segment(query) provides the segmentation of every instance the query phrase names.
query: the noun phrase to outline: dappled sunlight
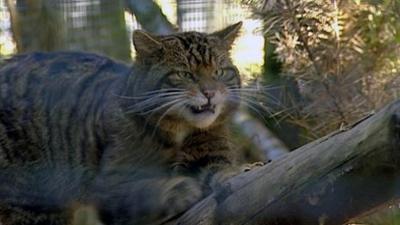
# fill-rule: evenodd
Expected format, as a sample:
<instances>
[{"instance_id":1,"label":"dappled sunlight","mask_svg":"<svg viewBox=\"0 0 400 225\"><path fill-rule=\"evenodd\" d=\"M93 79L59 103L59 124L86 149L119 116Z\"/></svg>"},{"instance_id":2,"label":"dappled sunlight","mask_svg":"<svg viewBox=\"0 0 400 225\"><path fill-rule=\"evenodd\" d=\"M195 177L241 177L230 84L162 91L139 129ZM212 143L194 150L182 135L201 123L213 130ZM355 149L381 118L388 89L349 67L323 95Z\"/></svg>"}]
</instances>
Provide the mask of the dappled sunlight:
<instances>
[{"instance_id":1,"label":"dappled sunlight","mask_svg":"<svg viewBox=\"0 0 400 225\"><path fill-rule=\"evenodd\" d=\"M176 8L177 6L175 1L167 0L156 0L155 2L161 7L162 7L163 12L168 19L171 23L176 24L177 22L177 12Z\"/></svg>"},{"instance_id":2,"label":"dappled sunlight","mask_svg":"<svg viewBox=\"0 0 400 225\"><path fill-rule=\"evenodd\" d=\"M234 7L235 15L241 15L235 17L235 21L243 21L242 35L238 38L232 51L232 58L245 78L251 78L256 74L260 74L262 70L264 41L262 33L258 30L262 27L261 21L247 18L248 10L240 7ZM16 53L16 46L11 33L11 26L8 11L3 1L0 1L0 55L4 56L11 55ZM191 19L186 21L185 22L185 29L210 26L214 24L215 27L224 27L230 23L220 18L215 18L216 21L207 22L201 19ZM157 0L156 2L160 5L164 14L172 23L176 24L177 22L176 2L169 0ZM125 12L125 19L129 35L131 36L132 30L140 28L131 13ZM135 55L133 45L131 45L132 50L131 55L133 58ZM222 21L226 24L218 24Z\"/></svg>"},{"instance_id":3,"label":"dappled sunlight","mask_svg":"<svg viewBox=\"0 0 400 225\"><path fill-rule=\"evenodd\" d=\"M180 30L185 31L191 30L212 32L239 21L243 21L241 36L236 40L234 48L232 50L232 59L239 69L243 76L247 79L261 73L262 67L264 60L264 38L262 32L260 31L262 27L262 22L259 20L248 18L251 14L248 8L237 5L221 5L217 4L215 7L210 7L209 3L203 2L197 2L196 5L184 4L181 6L186 13L181 17L182 22ZM169 0L157 0L156 2L159 4L163 12L170 21L177 22L176 7L176 2ZM210 20L205 20L211 15ZM201 7L198 9L195 7Z\"/></svg>"},{"instance_id":4,"label":"dappled sunlight","mask_svg":"<svg viewBox=\"0 0 400 225\"><path fill-rule=\"evenodd\" d=\"M249 78L255 75L261 73L261 68L262 70L264 51L263 53L264 45L264 39L261 32L257 30L261 28L261 21L247 19L243 21L242 36L238 38L238 39L234 48L232 51L232 57L234 61L235 65L237 65L239 69L246 78Z\"/></svg>"},{"instance_id":5,"label":"dappled sunlight","mask_svg":"<svg viewBox=\"0 0 400 225\"><path fill-rule=\"evenodd\" d=\"M16 51L16 46L14 42L13 43L12 35L10 31L10 19L9 21L10 16L8 11L3 1L0 1L0 56L7 56L15 53Z\"/></svg>"},{"instance_id":6,"label":"dappled sunlight","mask_svg":"<svg viewBox=\"0 0 400 225\"><path fill-rule=\"evenodd\" d=\"M13 41L11 36L9 35L3 35L3 33L0 37L0 56L6 56L11 55L15 53L16 49L15 43Z\"/></svg>"}]
</instances>

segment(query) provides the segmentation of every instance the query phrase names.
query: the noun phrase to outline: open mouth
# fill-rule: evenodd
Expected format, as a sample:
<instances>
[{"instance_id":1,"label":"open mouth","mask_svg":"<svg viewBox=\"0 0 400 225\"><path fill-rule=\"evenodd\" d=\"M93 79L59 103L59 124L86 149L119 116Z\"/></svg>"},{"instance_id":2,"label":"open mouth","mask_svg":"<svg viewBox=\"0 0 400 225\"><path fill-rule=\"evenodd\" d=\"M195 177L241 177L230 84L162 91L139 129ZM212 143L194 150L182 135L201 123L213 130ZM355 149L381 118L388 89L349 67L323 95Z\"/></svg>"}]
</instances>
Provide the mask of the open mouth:
<instances>
[{"instance_id":1,"label":"open mouth","mask_svg":"<svg viewBox=\"0 0 400 225\"><path fill-rule=\"evenodd\" d=\"M209 104L204 104L206 105L196 106L188 106L193 114L198 114L207 112L214 113L215 113L215 105Z\"/></svg>"}]
</instances>

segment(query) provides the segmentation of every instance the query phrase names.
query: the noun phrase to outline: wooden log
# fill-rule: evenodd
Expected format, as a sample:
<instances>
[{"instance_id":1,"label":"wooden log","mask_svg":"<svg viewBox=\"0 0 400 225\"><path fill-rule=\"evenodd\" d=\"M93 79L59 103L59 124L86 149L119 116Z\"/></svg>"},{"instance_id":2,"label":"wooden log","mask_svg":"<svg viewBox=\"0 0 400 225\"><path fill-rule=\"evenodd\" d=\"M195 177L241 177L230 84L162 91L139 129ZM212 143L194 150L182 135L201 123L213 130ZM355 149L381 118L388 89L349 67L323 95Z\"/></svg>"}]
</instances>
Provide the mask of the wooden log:
<instances>
[{"instance_id":1,"label":"wooden log","mask_svg":"<svg viewBox=\"0 0 400 225\"><path fill-rule=\"evenodd\" d=\"M285 225L342 224L350 219L387 203L399 197L400 187L400 100L386 107L378 113L350 127L308 144L265 166L237 176L229 180L219 191L212 194L197 204L176 220L176 224L242 224Z\"/></svg>"}]
</instances>

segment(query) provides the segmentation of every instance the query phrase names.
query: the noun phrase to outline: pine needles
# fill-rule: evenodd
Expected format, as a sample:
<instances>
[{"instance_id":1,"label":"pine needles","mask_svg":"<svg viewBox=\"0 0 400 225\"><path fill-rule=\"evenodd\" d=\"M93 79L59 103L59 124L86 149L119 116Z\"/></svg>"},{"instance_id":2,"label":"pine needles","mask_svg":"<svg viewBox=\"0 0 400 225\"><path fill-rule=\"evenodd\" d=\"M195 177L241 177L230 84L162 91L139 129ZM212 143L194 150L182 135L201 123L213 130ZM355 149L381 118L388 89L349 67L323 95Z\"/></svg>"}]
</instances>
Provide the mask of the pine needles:
<instances>
[{"instance_id":1,"label":"pine needles","mask_svg":"<svg viewBox=\"0 0 400 225\"><path fill-rule=\"evenodd\" d=\"M283 64L284 75L291 76L296 80L301 94L304 100L298 107L297 113L291 116L291 121L309 131L311 139L319 137L339 128L350 124L382 106L400 95L400 0L367 1L355 0L299 0L295 1L285 0L242 0L248 5L253 8L254 16L263 19L265 35L271 43L275 44L278 58Z\"/></svg>"}]
</instances>

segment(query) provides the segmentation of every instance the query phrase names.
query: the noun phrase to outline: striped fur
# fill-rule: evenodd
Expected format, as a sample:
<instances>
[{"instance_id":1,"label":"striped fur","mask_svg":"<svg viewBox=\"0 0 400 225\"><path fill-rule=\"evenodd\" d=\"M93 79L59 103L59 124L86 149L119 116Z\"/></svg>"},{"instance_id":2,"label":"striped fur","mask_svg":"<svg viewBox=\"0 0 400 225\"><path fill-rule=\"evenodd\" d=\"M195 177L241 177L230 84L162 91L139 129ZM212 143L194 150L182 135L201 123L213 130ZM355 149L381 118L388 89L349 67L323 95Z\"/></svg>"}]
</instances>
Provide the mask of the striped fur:
<instances>
[{"instance_id":1,"label":"striped fur","mask_svg":"<svg viewBox=\"0 0 400 225\"><path fill-rule=\"evenodd\" d=\"M78 220L72 217L77 213L69 213L76 203L94 205L99 209L100 217L109 224L147 224L151 221L163 221L181 212L200 198L205 193L201 179L233 166L235 162L235 151L230 142L228 120L238 107L240 80L237 70L229 58L229 50L241 24L236 24L218 32L210 34L194 32L179 33L165 36L156 36L140 31L134 33L133 39L138 57L131 68L98 55L72 52L36 53L16 56L0 66L0 169L0 224L63 224ZM39 205L46 210L35 210ZM28 189L32 191L31 195L26 195Z\"/></svg>"}]
</instances>

